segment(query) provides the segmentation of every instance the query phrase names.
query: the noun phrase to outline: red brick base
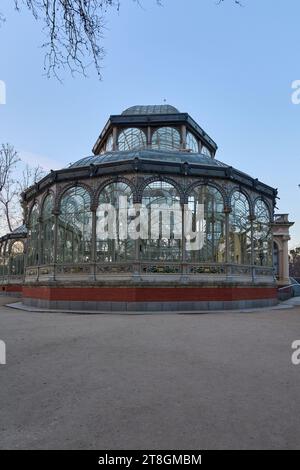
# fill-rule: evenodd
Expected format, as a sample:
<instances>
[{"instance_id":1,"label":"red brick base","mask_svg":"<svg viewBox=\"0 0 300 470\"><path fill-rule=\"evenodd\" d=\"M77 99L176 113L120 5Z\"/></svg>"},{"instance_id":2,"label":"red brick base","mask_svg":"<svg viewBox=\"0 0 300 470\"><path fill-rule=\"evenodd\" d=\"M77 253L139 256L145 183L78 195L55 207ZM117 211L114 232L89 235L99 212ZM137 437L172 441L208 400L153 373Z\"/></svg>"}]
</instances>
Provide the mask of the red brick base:
<instances>
[{"instance_id":1,"label":"red brick base","mask_svg":"<svg viewBox=\"0 0 300 470\"><path fill-rule=\"evenodd\" d=\"M18 293L22 292L22 285L20 284L10 284L6 285L0 286L0 292L10 292L8 293L14 292L18 292Z\"/></svg>"},{"instance_id":2,"label":"red brick base","mask_svg":"<svg viewBox=\"0 0 300 470\"><path fill-rule=\"evenodd\" d=\"M277 291L275 287L261 287L257 286L249 287L158 287L29 287L23 286L23 298L41 299L51 301L92 301L115 302L164 302L179 301L183 302L188 301L192 302L199 301L233 301L248 300L277 299Z\"/></svg>"}]
</instances>

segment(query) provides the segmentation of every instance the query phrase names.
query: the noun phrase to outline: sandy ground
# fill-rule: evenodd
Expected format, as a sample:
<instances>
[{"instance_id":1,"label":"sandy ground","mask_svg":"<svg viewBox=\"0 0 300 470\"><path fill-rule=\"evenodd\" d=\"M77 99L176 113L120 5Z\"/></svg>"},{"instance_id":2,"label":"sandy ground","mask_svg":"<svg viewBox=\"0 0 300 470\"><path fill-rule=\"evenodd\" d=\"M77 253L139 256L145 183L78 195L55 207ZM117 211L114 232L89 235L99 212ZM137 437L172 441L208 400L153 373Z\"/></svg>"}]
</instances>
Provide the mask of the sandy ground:
<instances>
[{"instance_id":1,"label":"sandy ground","mask_svg":"<svg viewBox=\"0 0 300 470\"><path fill-rule=\"evenodd\" d=\"M27 312L10 309L3 305L14 300L0 296L0 338L7 343L7 364L0 367L0 449L251 449L256 448L279 449L300 448L300 367L291 364L291 343L300 337L300 308L249 313L214 313L199 315L160 315L150 316L124 315L91 315Z\"/></svg>"}]
</instances>

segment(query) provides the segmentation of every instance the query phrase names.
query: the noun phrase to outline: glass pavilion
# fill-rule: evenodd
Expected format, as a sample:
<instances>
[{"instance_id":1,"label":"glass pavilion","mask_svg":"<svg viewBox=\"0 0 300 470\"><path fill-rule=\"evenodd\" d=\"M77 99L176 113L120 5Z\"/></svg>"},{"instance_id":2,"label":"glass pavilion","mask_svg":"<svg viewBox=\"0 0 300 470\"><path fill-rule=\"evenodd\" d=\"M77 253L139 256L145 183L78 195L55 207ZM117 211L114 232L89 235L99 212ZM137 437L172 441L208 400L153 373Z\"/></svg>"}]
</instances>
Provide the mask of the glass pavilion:
<instances>
[{"instance_id":1,"label":"glass pavilion","mask_svg":"<svg viewBox=\"0 0 300 470\"><path fill-rule=\"evenodd\" d=\"M86 157L61 170L53 171L23 194L23 202L26 208L26 225L28 232L25 257L24 302L31 305L59 308L105 310L192 310L275 304L276 296L273 263L273 247L272 226L277 190L216 159L217 145L190 116L169 105L154 106L133 106L119 115L110 116L93 148L93 156ZM104 212L102 204L111 204L115 209L116 221L121 218L120 200L129 208L143 207L148 213L148 239L123 237L120 231L120 224L116 224L114 239L105 239L102 232ZM203 208L203 242L198 250L188 251L186 238L173 235L184 232L185 217L175 218L172 208L188 207L192 215L193 228L197 231L196 214L198 204ZM157 205L170 208L169 237L164 234L164 222L159 214L155 218L150 210ZM7 269L5 262L7 248L1 244L1 269ZM133 222L133 212L128 210L127 226ZM153 226L158 236L152 238Z\"/></svg>"}]
</instances>

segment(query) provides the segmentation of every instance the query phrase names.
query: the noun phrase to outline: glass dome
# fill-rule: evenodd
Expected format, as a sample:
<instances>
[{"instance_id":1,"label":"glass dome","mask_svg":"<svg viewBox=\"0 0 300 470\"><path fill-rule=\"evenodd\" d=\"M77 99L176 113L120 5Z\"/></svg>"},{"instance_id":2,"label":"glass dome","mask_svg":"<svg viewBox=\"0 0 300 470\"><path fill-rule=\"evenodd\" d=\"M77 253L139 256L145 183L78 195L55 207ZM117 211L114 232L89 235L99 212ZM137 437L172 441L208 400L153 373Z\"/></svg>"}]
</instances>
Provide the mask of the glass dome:
<instances>
[{"instance_id":1,"label":"glass dome","mask_svg":"<svg viewBox=\"0 0 300 470\"><path fill-rule=\"evenodd\" d=\"M135 115L166 114L178 114L179 110L173 106L169 105L139 105L128 108L124 111L123 111L122 115Z\"/></svg>"}]
</instances>

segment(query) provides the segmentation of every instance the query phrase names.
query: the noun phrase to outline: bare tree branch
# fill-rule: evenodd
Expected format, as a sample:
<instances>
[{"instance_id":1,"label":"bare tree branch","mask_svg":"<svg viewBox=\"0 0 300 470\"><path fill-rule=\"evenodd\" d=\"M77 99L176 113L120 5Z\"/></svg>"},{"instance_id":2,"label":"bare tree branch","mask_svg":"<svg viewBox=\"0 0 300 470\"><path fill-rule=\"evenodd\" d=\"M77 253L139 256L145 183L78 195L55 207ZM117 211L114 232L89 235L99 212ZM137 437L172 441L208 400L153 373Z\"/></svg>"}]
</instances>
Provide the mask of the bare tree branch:
<instances>
[{"instance_id":1,"label":"bare tree branch","mask_svg":"<svg viewBox=\"0 0 300 470\"><path fill-rule=\"evenodd\" d=\"M0 193L7 182L10 178L12 172L20 160L19 156L14 147L7 143L0 146Z\"/></svg>"},{"instance_id":2,"label":"bare tree branch","mask_svg":"<svg viewBox=\"0 0 300 470\"><path fill-rule=\"evenodd\" d=\"M53 76L60 79L60 73L62 69L68 68L72 74L79 73L86 75L87 68L93 63L101 80L101 63L105 54L104 48L102 46L103 32L105 28L105 23L104 16L109 8L119 8L119 0L15 0L16 9L19 11L22 5L28 8L36 20L42 21L44 25L44 30L47 40L42 45L46 50L44 64L44 68L45 72L48 77Z\"/></svg>"},{"instance_id":3,"label":"bare tree branch","mask_svg":"<svg viewBox=\"0 0 300 470\"><path fill-rule=\"evenodd\" d=\"M22 223L23 216L20 201L20 195L25 189L39 181L45 174L43 170L39 165L33 168L23 164L20 159L17 152L12 145L4 144L0 148L0 231L12 232L16 227Z\"/></svg>"},{"instance_id":4,"label":"bare tree branch","mask_svg":"<svg viewBox=\"0 0 300 470\"><path fill-rule=\"evenodd\" d=\"M49 77L54 76L61 81L61 72L65 69L69 69L72 75L79 73L86 75L88 68L93 64L100 79L102 78L101 69L101 64L105 55L103 40L105 28L105 20L109 10L119 11L122 0L14 0L14 4L17 11L26 8L30 11L35 19L43 23L43 30L47 39L42 45L45 50L44 67L45 74ZM241 0L216 0L218 5L226 1L242 6ZM142 7L144 0L132 0ZM151 0L162 7L163 0ZM0 22L4 20L4 16L0 13Z\"/></svg>"}]
</instances>

